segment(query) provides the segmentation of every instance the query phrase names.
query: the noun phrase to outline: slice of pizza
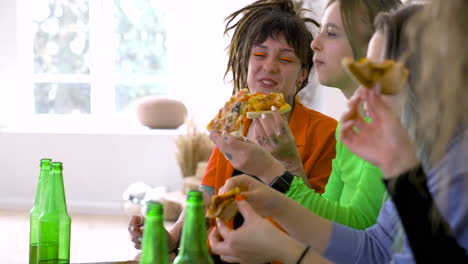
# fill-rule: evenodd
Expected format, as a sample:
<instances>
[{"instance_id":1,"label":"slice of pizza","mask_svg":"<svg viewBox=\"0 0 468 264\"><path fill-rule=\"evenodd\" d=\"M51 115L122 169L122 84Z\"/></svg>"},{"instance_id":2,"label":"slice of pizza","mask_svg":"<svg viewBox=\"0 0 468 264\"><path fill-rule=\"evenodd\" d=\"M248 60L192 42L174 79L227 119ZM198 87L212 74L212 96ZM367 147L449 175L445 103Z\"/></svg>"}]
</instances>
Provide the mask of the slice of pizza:
<instances>
[{"instance_id":1,"label":"slice of pizza","mask_svg":"<svg viewBox=\"0 0 468 264\"><path fill-rule=\"evenodd\" d=\"M208 206L207 217L214 218L218 217L224 220L224 221L228 221L232 219L238 211L236 203L235 204L236 195L239 195L241 191L237 186L231 190L222 194L218 195L213 195L211 202Z\"/></svg>"},{"instance_id":2,"label":"slice of pizza","mask_svg":"<svg viewBox=\"0 0 468 264\"><path fill-rule=\"evenodd\" d=\"M352 58L343 58L342 63L348 74L350 74L354 81L370 89L378 83L381 85L381 94L393 95L398 94L408 77L409 73L403 64L400 63L393 60L385 60L380 63L374 63L366 58L363 58L355 62Z\"/></svg>"},{"instance_id":3,"label":"slice of pizza","mask_svg":"<svg viewBox=\"0 0 468 264\"><path fill-rule=\"evenodd\" d=\"M219 111L216 117L208 124L207 129L221 132L225 131L236 137L244 136L244 118L259 118L263 114L271 113L271 107L275 106L281 113L285 113L291 110L291 106L285 101L283 95L280 93L273 93L269 94L257 93L249 94L248 89L244 88L230 98Z\"/></svg>"},{"instance_id":4,"label":"slice of pizza","mask_svg":"<svg viewBox=\"0 0 468 264\"><path fill-rule=\"evenodd\" d=\"M283 94L279 93L273 93L267 94L259 93L251 94L248 103L248 107L247 111L246 116L251 119L260 118L262 114L267 114L271 113L272 106L274 106L279 112L283 114L288 112L291 110L291 106L287 103L286 103L284 99Z\"/></svg>"},{"instance_id":5,"label":"slice of pizza","mask_svg":"<svg viewBox=\"0 0 468 264\"><path fill-rule=\"evenodd\" d=\"M208 124L207 129L210 130L214 130L219 132L226 131L234 136L239 137L243 136L243 121L248 105L249 98L248 89L242 89L230 98L219 111L216 117Z\"/></svg>"}]
</instances>

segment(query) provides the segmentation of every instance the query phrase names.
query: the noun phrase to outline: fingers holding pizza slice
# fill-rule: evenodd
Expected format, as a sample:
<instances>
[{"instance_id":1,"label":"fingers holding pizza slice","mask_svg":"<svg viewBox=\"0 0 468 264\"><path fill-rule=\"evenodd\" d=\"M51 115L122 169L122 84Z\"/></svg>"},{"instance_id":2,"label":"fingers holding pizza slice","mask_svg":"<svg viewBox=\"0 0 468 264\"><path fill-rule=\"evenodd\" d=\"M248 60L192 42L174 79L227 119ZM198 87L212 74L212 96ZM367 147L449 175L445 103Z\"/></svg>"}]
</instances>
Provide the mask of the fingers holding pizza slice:
<instances>
[{"instance_id":1,"label":"fingers holding pizza slice","mask_svg":"<svg viewBox=\"0 0 468 264\"><path fill-rule=\"evenodd\" d=\"M291 111L291 107L284 99L283 94L279 93L272 93L268 94L258 93L249 94L248 89L244 88L230 98L220 110L215 118L208 124L207 129L210 130L214 130L220 132L225 131L236 137L245 136L244 131L244 119L247 118L253 119L260 118L262 114L270 114L272 106L279 110L280 113L286 113Z\"/></svg>"},{"instance_id":2,"label":"fingers holding pizza slice","mask_svg":"<svg viewBox=\"0 0 468 264\"><path fill-rule=\"evenodd\" d=\"M358 83L369 89L373 88L379 82L381 86L381 94L394 95L398 94L408 78L409 72L404 65L393 60L385 60L380 63L375 63L365 58L355 61L350 58L343 58L342 63L349 75Z\"/></svg>"},{"instance_id":3,"label":"fingers holding pizza slice","mask_svg":"<svg viewBox=\"0 0 468 264\"><path fill-rule=\"evenodd\" d=\"M216 217L220 218L225 221L228 221L232 219L238 211L237 206L235 202L236 196L240 194L241 190L237 187L229 191L222 194L217 195L213 195L211 202L208 206L207 217L212 218L216 218Z\"/></svg>"}]
</instances>

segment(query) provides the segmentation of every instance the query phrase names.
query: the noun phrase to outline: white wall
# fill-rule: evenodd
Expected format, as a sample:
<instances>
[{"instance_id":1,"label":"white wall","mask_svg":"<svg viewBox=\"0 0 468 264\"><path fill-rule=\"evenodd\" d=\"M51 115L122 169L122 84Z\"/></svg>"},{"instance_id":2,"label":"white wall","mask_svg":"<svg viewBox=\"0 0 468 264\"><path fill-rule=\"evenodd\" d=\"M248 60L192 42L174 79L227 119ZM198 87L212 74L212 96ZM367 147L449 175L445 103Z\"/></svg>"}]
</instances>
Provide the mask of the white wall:
<instances>
[{"instance_id":1,"label":"white wall","mask_svg":"<svg viewBox=\"0 0 468 264\"><path fill-rule=\"evenodd\" d=\"M1 0L0 3L0 58L0 81L0 127L2 126L2 122L6 117L7 110L11 102L5 95L4 91L9 87L13 87L16 71L16 27L15 29L16 21L16 8L14 0Z\"/></svg>"},{"instance_id":2,"label":"white wall","mask_svg":"<svg viewBox=\"0 0 468 264\"><path fill-rule=\"evenodd\" d=\"M62 131L52 131L40 121L24 123L18 115L10 111L12 105L25 98L14 98L6 96L6 89L19 89L24 78L17 74L17 65L21 55L16 38L16 4L27 0L0 0L0 191L0 208L12 207L24 210L31 208L34 198L37 180L39 158L50 157L64 162L64 180L69 210L96 213L120 213L121 193L130 183L141 180L155 186L164 185L171 191L180 189L182 182L175 159L174 137L181 131L152 131L137 126L131 122L114 127L107 127L105 122L84 129L77 123L61 123ZM229 38L223 37L224 17L252 0L208 0L200 1L184 0L165 2L170 11L168 45L171 86L170 96L182 100L187 106L199 125L203 127L215 114L224 101L231 94L231 86L225 83L223 79L227 59L225 51ZM343 95L334 89L313 85L308 88L304 101L306 105L338 119L345 105ZM316 16L322 15L323 2L313 2ZM7 128L1 128L7 121L11 125ZM16 124L11 126L12 120Z\"/></svg>"},{"instance_id":3,"label":"white wall","mask_svg":"<svg viewBox=\"0 0 468 264\"><path fill-rule=\"evenodd\" d=\"M64 170L64 182L68 208L70 212L108 213L121 213L120 203L122 193L129 184L138 181L143 181L153 186L166 186L169 191L180 190L182 183L182 179L174 157L176 149L174 139L178 132L177 130L145 130L140 133L135 132L122 134L112 133L97 134L53 133L0 132L0 208L15 208L28 211L33 205L39 170L39 159L48 157L63 162Z\"/></svg>"}]
</instances>

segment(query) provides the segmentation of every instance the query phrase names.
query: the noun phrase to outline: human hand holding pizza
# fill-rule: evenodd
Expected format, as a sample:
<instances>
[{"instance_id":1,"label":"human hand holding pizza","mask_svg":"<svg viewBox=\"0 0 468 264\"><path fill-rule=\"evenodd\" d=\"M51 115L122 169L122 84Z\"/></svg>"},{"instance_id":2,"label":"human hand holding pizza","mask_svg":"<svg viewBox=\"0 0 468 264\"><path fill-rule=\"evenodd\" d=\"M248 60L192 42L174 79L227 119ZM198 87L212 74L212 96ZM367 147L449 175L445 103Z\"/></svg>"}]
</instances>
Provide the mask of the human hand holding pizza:
<instances>
[{"instance_id":1,"label":"human hand holding pizza","mask_svg":"<svg viewBox=\"0 0 468 264\"><path fill-rule=\"evenodd\" d=\"M245 138L237 138L226 132L220 133L213 130L210 133L210 138L235 168L247 174L259 177L264 183L269 184L273 179L282 174L286 170L277 159L274 158L269 151L254 143Z\"/></svg>"},{"instance_id":2,"label":"human hand holding pizza","mask_svg":"<svg viewBox=\"0 0 468 264\"><path fill-rule=\"evenodd\" d=\"M259 116L259 118L253 118L253 124L255 133L255 137L258 144L265 148L278 160L279 160L286 169L296 176L300 176L306 179L306 177L301 158L299 154L294 136L289 128L288 124L285 119L277 109L273 105L271 113L264 113Z\"/></svg>"},{"instance_id":3,"label":"human hand holding pizza","mask_svg":"<svg viewBox=\"0 0 468 264\"><path fill-rule=\"evenodd\" d=\"M279 145L278 133L274 132L274 128L266 123L263 129L262 135L265 139L273 135L272 144L268 144L268 149L254 143L245 138L244 121L245 118L257 119L264 114L272 115L272 107L276 108L278 121L269 121L274 125L280 127L288 128L282 119L280 114L289 112L292 108L284 99L283 94L279 93L273 93L269 94L257 93L250 94L247 89L242 89L230 98L219 111L215 118L208 124L207 128L210 132L210 137L220 150L236 169L243 171L245 173L259 177L267 184L282 173L275 174L279 171L285 172L285 168L270 152L280 153L285 151L278 151ZM296 147L292 135L289 130L289 134L283 133L287 148L294 150ZM270 168L274 172L269 172L264 168Z\"/></svg>"},{"instance_id":4,"label":"human hand holding pizza","mask_svg":"<svg viewBox=\"0 0 468 264\"><path fill-rule=\"evenodd\" d=\"M357 155L382 169L385 178L389 178L394 177L407 170L416 167L419 163L416 156L414 144L405 128L401 124L397 114L393 112L390 107L385 104L380 95L378 95L374 89L370 90L360 87L349 102L349 110L342 116L341 139L342 143ZM367 111L373 122L366 122L356 109L361 101L365 101L367 105Z\"/></svg>"},{"instance_id":5,"label":"human hand holding pizza","mask_svg":"<svg viewBox=\"0 0 468 264\"><path fill-rule=\"evenodd\" d=\"M247 201L240 200L236 202L240 212L244 218L244 222L241 227L231 230L224 222L219 219L216 220L217 224L209 234L209 240L212 251L220 256L223 261L242 263L264 263L275 259L282 260L287 253L291 253L289 248L283 245L291 245L294 241L268 221L260 217L254 210ZM272 248L277 250L271 250Z\"/></svg>"},{"instance_id":6,"label":"human hand holding pizza","mask_svg":"<svg viewBox=\"0 0 468 264\"><path fill-rule=\"evenodd\" d=\"M228 193L239 188L241 198L248 201L249 203L257 213L263 217L273 217L280 213L284 212L284 203L287 198L284 194L253 178L247 175L239 175L235 177L229 178L220 190L220 193Z\"/></svg>"}]
</instances>

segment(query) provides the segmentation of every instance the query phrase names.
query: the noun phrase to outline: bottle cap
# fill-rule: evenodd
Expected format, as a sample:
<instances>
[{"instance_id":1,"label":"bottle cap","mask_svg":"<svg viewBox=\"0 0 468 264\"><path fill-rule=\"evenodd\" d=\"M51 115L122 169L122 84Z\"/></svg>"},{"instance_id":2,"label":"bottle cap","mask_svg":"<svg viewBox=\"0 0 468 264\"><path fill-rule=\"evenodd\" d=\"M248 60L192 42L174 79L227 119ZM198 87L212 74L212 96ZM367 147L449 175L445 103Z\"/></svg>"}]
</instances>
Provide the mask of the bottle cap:
<instances>
[{"instance_id":1,"label":"bottle cap","mask_svg":"<svg viewBox=\"0 0 468 264\"><path fill-rule=\"evenodd\" d=\"M56 162L52 162L51 165L53 169L58 169L62 170L63 169L62 162L60 162L54 161Z\"/></svg>"},{"instance_id":2,"label":"bottle cap","mask_svg":"<svg viewBox=\"0 0 468 264\"><path fill-rule=\"evenodd\" d=\"M190 190L187 195L187 201L194 201L199 202L199 201L203 202L203 195L201 191L197 190Z\"/></svg>"},{"instance_id":3,"label":"bottle cap","mask_svg":"<svg viewBox=\"0 0 468 264\"><path fill-rule=\"evenodd\" d=\"M155 210L153 211L156 211L158 213L162 213L163 211L163 205L159 202L151 201L147 203L147 212Z\"/></svg>"}]
</instances>

